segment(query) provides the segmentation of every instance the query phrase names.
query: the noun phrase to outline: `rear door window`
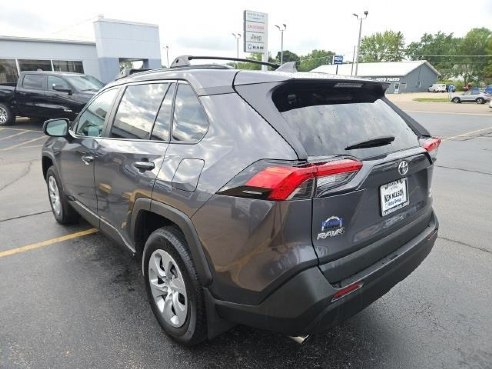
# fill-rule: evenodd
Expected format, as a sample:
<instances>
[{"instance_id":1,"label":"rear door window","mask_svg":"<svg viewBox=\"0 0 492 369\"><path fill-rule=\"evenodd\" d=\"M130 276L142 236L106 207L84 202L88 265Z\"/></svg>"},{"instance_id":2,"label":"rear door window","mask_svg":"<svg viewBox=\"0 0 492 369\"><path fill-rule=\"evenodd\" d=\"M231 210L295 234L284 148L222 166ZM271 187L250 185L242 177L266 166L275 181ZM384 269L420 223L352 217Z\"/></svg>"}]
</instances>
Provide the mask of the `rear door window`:
<instances>
[{"instance_id":1,"label":"rear door window","mask_svg":"<svg viewBox=\"0 0 492 369\"><path fill-rule=\"evenodd\" d=\"M190 85L186 84L179 84L176 95L174 113L172 132L172 142L189 143L195 143L202 139L208 129L208 120L205 112L199 100Z\"/></svg>"},{"instance_id":2,"label":"rear door window","mask_svg":"<svg viewBox=\"0 0 492 369\"><path fill-rule=\"evenodd\" d=\"M126 89L117 110L111 130L110 137L115 138L138 139L149 139L151 131L162 101L169 86L169 83L156 83L150 84L129 85Z\"/></svg>"},{"instance_id":3,"label":"rear door window","mask_svg":"<svg viewBox=\"0 0 492 369\"><path fill-rule=\"evenodd\" d=\"M173 102L175 87L176 83L172 83L168 89L165 96L158 113L152 132L151 137L152 140L158 140L162 141L169 142L170 137L170 132L172 113Z\"/></svg>"},{"instance_id":4,"label":"rear door window","mask_svg":"<svg viewBox=\"0 0 492 369\"><path fill-rule=\"evenodd\" d=\"M334 85L308 84L293 83L284 85L276 90L272 96L275 105L287 123L291 132L298 138L309 156L352 155L363 159L415 147L419 145L417 136L403 119L388 105L377 96L366 89L358 87L346 88L338 88ZM394 141L384 146L346 150L349 146L369 140L389 136L394 137Z\"/></svg>"},{"instance_id":5,"label":"rear door window","mask_svg":"<svg viewBox=\"0 0 492 369\"><path fill-rule=\"evenodd\" d=\"M46 80L46 76L42 75L28 74L26 74L23 80L22 87L26 89L43 90L45 89Z\"/></svg>"}]
</instances>

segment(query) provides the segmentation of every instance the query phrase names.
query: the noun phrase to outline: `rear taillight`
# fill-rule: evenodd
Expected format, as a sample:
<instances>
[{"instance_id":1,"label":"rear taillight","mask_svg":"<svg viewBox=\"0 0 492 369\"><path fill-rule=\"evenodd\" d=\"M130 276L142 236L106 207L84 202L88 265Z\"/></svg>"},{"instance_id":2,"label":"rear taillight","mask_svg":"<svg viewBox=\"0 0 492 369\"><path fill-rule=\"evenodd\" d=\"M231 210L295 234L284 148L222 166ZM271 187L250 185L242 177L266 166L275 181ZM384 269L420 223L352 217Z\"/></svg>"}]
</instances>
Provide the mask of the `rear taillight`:
<instances>
[{"instance_id":1,"label":"rear taillight","mask_svg":"<svg viewBox=\"0 0 492 369\"><path fill-rule=\"evenodd\" d=\"M218 192L222 194L241 197L249 197L280 201L287 200L311 198L315 190L324 192L328 189L340 186L352 178L362 167L362 162L347 158L321 163L304 163L296 165L288 165L284 163L276 163L260 161L254 164L241 173L227 185Z\"/></svg>"},{"instance_id":2,"label":"rear taillight","mask_svg":"<svg viewBox=\"0 0 492 369\"><path fill-rule=\"evenodd\" d=\"M420 143L423 148L429 153L433 161L435 161L437 157L437 155L438 149L441 143L441 139L432 137L433 138L425 138L420 140Z\"/></svg>"}]
</instances>

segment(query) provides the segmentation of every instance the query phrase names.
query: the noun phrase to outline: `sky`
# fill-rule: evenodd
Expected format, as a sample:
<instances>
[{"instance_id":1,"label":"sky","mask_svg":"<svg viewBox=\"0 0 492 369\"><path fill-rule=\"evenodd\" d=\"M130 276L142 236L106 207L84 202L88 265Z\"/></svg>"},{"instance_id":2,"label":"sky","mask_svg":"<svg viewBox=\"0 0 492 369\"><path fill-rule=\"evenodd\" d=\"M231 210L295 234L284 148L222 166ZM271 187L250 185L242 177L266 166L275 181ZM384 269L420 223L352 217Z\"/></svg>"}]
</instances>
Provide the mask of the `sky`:
<instances>
[{"instance_id":1,"label":"sky","mask_svg":"<svg viewBox=\"0 0 492 369\"><path fill-rule=\"evenodd\" d=\"M287 28L284 34L284 50L289 50L299 55L304 55L315 49L329 50L345 56L346 60L352 57L353 49L357 41L359 24L353 13L369 12L367 19L363 21L362 36L389 30L400 31L404 34L406 43L419 40L424 33L451 32L458 36L464 36L471 28L478 27L492 28L492 0L475 0L467 6L464 1L418 0L407 1L363 0L319 1L311 0L295 1L224 0L147 1L141 5L126 5L131 2L108 0L85 0L77 3L55 0L36 1L30 0L0 0L0 35L87 40L94 40L93 20L102 15L106 18L157 24L159 28L161 46L169 46L169 59L185 54L198 55L236 56L236 40L232 33L243 33L243 10L250 10L268 13L269 27L268 43L270 52L274 57L280 49L280 32L275 28L275 24L286 24ZM163 49L162 58L165 65L166 54ZM248 56L241 52L240 57Z\"/></svg>"}]
</instances>

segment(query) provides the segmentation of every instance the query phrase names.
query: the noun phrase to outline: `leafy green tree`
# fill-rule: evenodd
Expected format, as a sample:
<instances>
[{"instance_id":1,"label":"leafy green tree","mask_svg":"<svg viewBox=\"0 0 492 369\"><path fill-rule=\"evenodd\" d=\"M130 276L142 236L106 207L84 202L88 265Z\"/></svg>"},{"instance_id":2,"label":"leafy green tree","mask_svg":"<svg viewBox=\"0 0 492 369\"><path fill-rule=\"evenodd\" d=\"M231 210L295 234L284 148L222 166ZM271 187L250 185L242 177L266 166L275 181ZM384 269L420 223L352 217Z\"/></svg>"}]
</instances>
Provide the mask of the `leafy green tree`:
<instances>
[{"instance_id":1,"label":"leafy green tree","mask_svg":"<svg viewBox=\"0 0 492 369\"><path fill-rule=\"evenodd\" d=\"M300 57L299 64L297 68L300 71L310 71L315 68L322 65L331 64L332 62L332 58L335 54L334 52L325 50L318 50L314 49L311 53Z\"/></svg>"},{"instance_id":2,"label":"leafy green tree","mask_svg":"<svg viewBox=\"0 0 492 369\"><path fill-rule=\"evenodd\" d=\"M463 76L465 83L474 80L478 82L484 80L487 63L487 57L486 55L489 37L492 33L490 29L484 28L474 28L469 31L462 40L458 48L458 54L460 58L458 66L458 74Z\"/></svg>"},{"instance_id":3,"label":"leafy green tree","mask_svg":"<svg viewBox=\"0 0 492 369\"><path fill-rule=\"evenodd\" d=\"M259 64L244 62L238 62L237 65L237 69L250 70L261 70L261 65ZM258 53L254 53L245 58L258 61L262 61L263 54ZM276 59L275 61L269 54L269 62L272 63L276 63ZM233 63L226 63L229 65L235 67L237 63L231 62Z\"/></svg>"},{"instance_id":4,"label":"leafy green tree","mask_svg":"<svg viewBox=\"0 0 492 369\"><path fill-rule=\"evenodd\" d=\"M399 61L403 60L405 55L404 50L404 35L400 32L386 31L383 33L379 32L369 36L364 37L361 41L360 50L360 62L384 62Z\"/></svg>"},{"instance_id":5,"label":"leafy green tree","mask_svg":"<svg viewBox=\"0 0 492 369\"><path fill-rule=\"evenodd\" d=\"M283 55L283 61L284 63L293 61L298 62L300 59L298 55L288 50L284 50ZM280 63L281 58L281 54L279 51L276 56L275 61L276 63Z\"/></svg>"},{"instance_id":6,"label":"leafy green tree","mask_svg":"<svg viewBox=\"0 0 492 369\"><path fill-rule=\"evenodd\" d=\"M489 36L486 46L485 51L486 56L487 54L487 59L486 66L484 72L484 77L488 80L488 84L492 82L492 36Z\"/></svg>"},{"instance_id":7,"label":"leafy green tree","mask_svg":"<svg viewBox=\"0 0 492 369\"><path fill-rule=\"evenodd\" d=\"M441 74L441 78L444 80L456 76L455 66L458 59L457 55L458 49L461 39L453 36L453 33L447 34L439 31L433 35L431 34L424 33L419 42L413 42L409 44L406 50L407 57L411 60L426 60L432 64Z\"/></svg>"}]
</instances>

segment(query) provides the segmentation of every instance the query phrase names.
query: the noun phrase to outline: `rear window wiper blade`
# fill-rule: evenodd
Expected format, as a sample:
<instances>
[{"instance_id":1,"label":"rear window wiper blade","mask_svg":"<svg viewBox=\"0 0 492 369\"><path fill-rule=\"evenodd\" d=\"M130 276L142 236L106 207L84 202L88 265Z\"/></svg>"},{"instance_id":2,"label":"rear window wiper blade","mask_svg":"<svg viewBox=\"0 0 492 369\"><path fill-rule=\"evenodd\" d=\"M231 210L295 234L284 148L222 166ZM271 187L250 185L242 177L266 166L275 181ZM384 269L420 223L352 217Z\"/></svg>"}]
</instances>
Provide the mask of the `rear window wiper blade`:
<instances>
[{"instance_id":1,"label":"rear window wiper blade","mask_svg":"<svg viewBox=\"0 0 492 369\"><path fill-rule=\"evenodd\" d=\"M354 149L367 148L375 147L387 145L391 143L395 140L395 136L382 136L384 137L379 137L347 146L344 150L350 150Z\"/></svg>"}]
</instances>

